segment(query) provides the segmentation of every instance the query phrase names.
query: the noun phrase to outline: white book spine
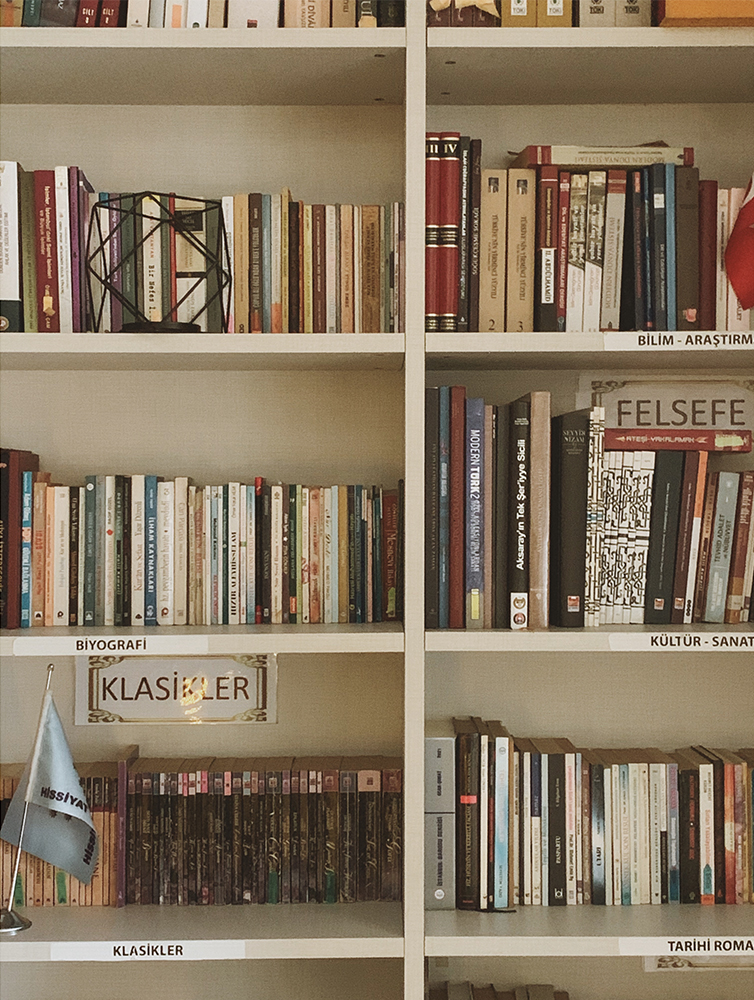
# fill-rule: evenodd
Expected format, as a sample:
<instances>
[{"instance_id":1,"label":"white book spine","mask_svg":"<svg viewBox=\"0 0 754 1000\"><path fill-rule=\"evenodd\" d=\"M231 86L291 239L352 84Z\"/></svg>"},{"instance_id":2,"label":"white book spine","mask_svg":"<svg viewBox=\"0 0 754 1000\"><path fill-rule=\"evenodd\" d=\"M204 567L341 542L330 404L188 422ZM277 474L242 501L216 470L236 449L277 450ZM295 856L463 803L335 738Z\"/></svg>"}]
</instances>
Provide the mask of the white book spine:
<instances>
[{"instance_id":1,"label":"white book spine","mask_svg":"<svg viewBox=\"0 0 754 1000\"><path fill-rule=\"evenodd\" d=\"M16 302L22 319L21 257L19 207L19 172L18 163L14 161L1 161L0 166L0 299L4 303Z\"/></svg>"},{"instance_id":2,"label":"white book spine","mask_svg":"<svg viewBox=\"0 0 754 1000\"><path fill-rule=\"evenodd\" d=\"M232 28L278 28L278 10L279 4L274 0L228 0L227 7L227 27Z\"/></svg>"},{"instance_id":3,"label":"white book spine","mask_svg":"<svg viewBox=\"0 0 754 1000\"><path fill-rule=\"evenodd\" d=\"M174 566L173 589L173 625L186 625L188 621L188 483L187 477L176 477L174 484Z\"/></svg>"},{"instance_id":4,"label":"white book spine","mask_svg":"<svg viewBox=\"0 0 754 1000\"><path fill-rule=\"evenodd\" d=\"M540 852L541 864L541 905L549 906L549 773L548 754L541 753L541 832L540 836L541 846Z\"/></svg>"},{"instance_id":5,"label":"white book spine","mask_svg":"<svg viewBox=\"0 0 754 1000\"><path fill-rule=\"evenodd\" d=\"M234 253L233 196L223 196L221 201L224 226L226 237L226 243L228 255L228 264L231 270L232 277L231 286L231 292L228 298L229 302L228 325L227 333L235 333L234 302L235 297L233 291L237 277L233 271Z\"/></svg>"},{"instance_id":6,"label":"white book spine","mask_svg":"<svg viewBox=\"0 0 754 1000\"><path fill-rule=\"evenodd\" d=\"M204 557L205 553L204 540L204 488L196 488L194 498L195 550L196 584L195 604L196 624L201 625L207 624L204 615L204 592L206 584L206 578L204 572Z\"/></svg>"},{"instance_id":7,"label":"white book spine","mask_svg":"<svg viewBox=\"0 0 754 1000\"><path fill-rule=\"evenodd\" d=\"M613 807L612 784L612 771L609 766L604 768L603 773L604 815L604 842L605 904L610 906L614 904L613 885Z\"/></svg>"},{"instance_id":8,"label":"white book spine","mask_svg":"<svg viewBox=\"0 0 754 1000\"><path fill-rule=\"evenodd\" d=\"M664 765L659 763L649 763L649 772L649 894L651 904L660 904L662 900L661 852L663 785L661 770L664 770Z\"/></svg>"},{"instance_id":9,"label":"white book spine","mask_svg":"<svg viewBox=\"0 0 754 1000\"><path fill-rule=\"evenodd\" d=\"M723 331L728 329L728 283L725 259L725 251L730 230L729 223L729 190L720 188L718 192L717 213L716 248L716 330Z\"/></svg>"},{"instance_id":10,"label":"white book spine","mask_svg":"<svg viewBox=\"0 0 754 1000\"><path fill-rule=\"evenodd\" d=\"M128 5L127 27L132 28L138 28L147 27L149 23L150 5L149 0L129 0Z\"/></svg>"},{"instance_id":11,"label":"white book spine","mask_svg":"<svg viewBox=\"0 0 754 1000\"><path fill-rule=\"evenodd\" d=\"M485 821L489 814L489 735L480 733L480 790L479 801L480 831L479 910L488 910L489 886L489 824Z\"/></svg>"},{"instance_id":12,"label":"white book spine","mask_svg":"<svg viewBox=\"0 0 754 1000\"><path fill-rule=\"evenodd\" d=\"M160 203L153 198L148 196L143 198L141 205L143 249L143 291L144 313L149 321L158 322L162 320L161 239L157 221L160 217Z\"/></svg>"},{"instance_id":13,"label":"white book spine","mask_svg":"<svg viewBox=\"0 0 754 1000\"><path fill-rule=\"evenodd\" d=\"M339 332L337 322L337 309L339 298L339 289L337 279L337 209L335 205L325 205L325 212L326 286L326 328L329 333Z\"/></svg>"},{"instance_id":14,"label":"white book spine","mask_svg":"<svg viewBox=\"0 0 754 1000\"><path fill-rule=\"evenodd\" d=\"M283 573L282 556L283 519L282 485L272 485L271 491L271 624L282 624Z\"/></svg>"},{"instance_id":15,"label":"white book spine","mask_svg":"<svg viewBox=\"0 0 754 1000\"><path fill-rule=\"evenodd\" d=\"M332 622L337 624L339 620L338 598L339 590L339 531L338 527L339 495L338 485L331 487L331 537L330 541L331 561L331 608L330 613Z\"/></svg>"},{"instance_id":16,"label":"white book spine","mask_svg":"<svg viewBox=\"0 0 754 1000\"><path fill-rule=\"evenodd\" d=\"M140 627L144 625L145 605L145 475L132 475L131 480L131 624Z\"/></svg>"},{"instance_id":17,"label":"white book spine","mask_svg":"<svg viewBox=\"0 0 754 1000\"><path fill-rule=\"evenodd\" d=\"M531 881L532 877L531 850L531 753L525 750L521 755L522 777L522 800L521 804L522 814L521 818L523 834L521 847L523 860L523 884L522 889L523 893L522 904L531 905Z\"/></svg>"},{"instance_id":18,"label":"white book spine","mask_svg":"<svg viewBox=\"0 0 754 1000\"><path fill-rule=\"evenodd\" d=\"M576 790L576 770L574 753L565 753L566 815L566 901L568 905L577 905L577 854L576 833L577 813Z\"/></svg>"},{"instance_id":19,"label":"white book spine","mask_svg":"<svg viewBox=\"0 0 754 1000\"><path fill-rule=\"evenodd\" d=\"M748 331L750 327L750 311L743 309L730 282L727 280L727 329L734 331ZM729 232L732 232L746 193L745 188L731 188L729 192Z\"/></svg>"},{"instance_id":20,"label":"white book spine","mask_svg":"<svg viewBox=\"0 0 754 1000\"><path fill-rule=\"evenodd\" d=\"M85 565L85 555L86 551L85 538L85 505L86 487L79 488L79 515L78 558L78 565L77 616L77 626L85 625L84 618Z\"/></svg>"},{"instance_id":21,"label":"white book spine","mask_svg":"<svg viewBox=\"0 0 754 1000\"><path fill-rule=\"evenodd\" d=\"M512 806L513 817L512 826L513 833L512 840L512 867L513 871L512 900L511 905L516 906L523 902L522 893L523 889L521 885L520 872L521 837L519 833L520 829L521 809L520 779L521 765L521 753L514 749L513 760L513 783Z\"/></svg>"},{"instance_id":22,"label":"white book spine","mask_svg":"<svg viewBox=\"0 0 754 1000\"><path fill-rule=\"evenodd\" d=\"M53 557L53 624L58 625L67 625L69 621L70 557L70 494L69 487L56 487L54 493L54 534Z\"/></svg>"},{"instance_id":23,"label":"white book spine","mask_svg":"<svg viewBox=\"0 0 754 1000\"><path fill-rule=\"evenodd\" d=\"M197 583L199 576L197 572L197 543L196 539L197 529L195 514L196 510L196 487L189 485L187 489L187 619L188 625L193 626L198 625L197 608Z\"/></svg>"},{"instance_id":24,"label":"white book spine","mask_svg":"<svg viewBox=\"0 0 754 1000\"><path fill-rule=\"evenodd\" d=\"M573 174L571 180L571 192L567 278L566 332L579 332L583 331L584 313L585 264L588 174Z\"/></svg>"},{"instance_id":25,"label":"white book spine","mask_svg":"<svg viewBox=\"0 0 754 1000\"><path fill-rule=\"evenodd\" d=\"M228 581L228 624L235 625L240 624L240 581L239 577L240 565L240 483L230 482L228 486L228 509L227 513L228 523L227 571Z\"/></svg>"},{"instance_id":26,"label":"white book spine","mask_svg":"<svg viewBox=\"0 0 754 1000\"><path fill-rule=\"evenodd\" d=\"M631 610L630 624L642 624L644 619L644 609L646 582L646 572L649 550L649 534L651 510L651 502L655 460L655 452L648 451L637 453L640 457L639 484L639 501L637 505L637 521L635 530L634 573L636 584Z\"/></svg>"},{"instance_id":27,"label":"white book spine","mask_svg":"<svg viewBox=\"0 0 754 1000\"><path fill-rule=\"evenodd\" d=\"M186 7L186 17L184 26L191 28L206 28L208 15L208 0L187 0ZM227 6L230 8L230 1Z\"/></svg>"},{"instance_id":28,"label":"white book spine","mask_svg":"<svg viewBox=\"0 0 754 1000\"><path fill-rule=\"evenodd\" d=\"M700 889L702 902L714 902L715 896L715 856L714 833L714 791L713 764L699 764L700 808L699 843L700 883Z\"/></svg>"},{"instance_id":29,"label":"white book spine","mask_svg":"<svg viewBox=\"0 0 754 1000\"><path fill-rule=\"evenodd\" d=\"M250 485L247 488L247 560L246 564L247 578L246 588L247 614L246 621L250 624L255 623L256 613L256 494L254 486Z\"/></svg>"},{"instance_id":30,"label":"white book spine","mask_svg":"<svg viewBox=\"0 0 754 1000\"><path fill-rule=\"evenodd\" d=\"M105 502L104 581L104 616L103 623L105 627L114 625L115 577L115 539L114 535L115 523L115 476L105 476Z\"/></svg>"},{"instance_id":31,"label":"white book spine","mask_svg":"<svg viewBox=\"0 0 754 1000\"><path fill-rule=\"evenodd\" d=\"M157 616L159 625L167 626L173 624L174 616L174 537L175 515L175 487L173 481L158 482L158 550L157 567L158 605Z\"/></svg>"},{"instance_id":32,"label":"white book spine","mask_svg":"<svg viewBox=\"0 0 754 1000\"><path fill-rule=\"evenodd\" d=\"M239 489L239 610L239 620L241 624L247 623L247 568L248 548L247 543L248 533L247 502L249 495L247 485L240 484Z\"/></svg>"},{"instance_id":33,"label":"white book spine","mask_svg":"<svg viewBox=\"0 0 754 1000\"><path fill-rule=\"evenodd\" d=\"M605 171L589 171L586 235L584 291L583 330L587 332L599 332L601 313L604 257L606 197L607 174Z\"/></svg>"},{"instance_id":34,"label":"white book spine","mask_svg":"<svg viewBox=\"0 0 754 1000\"><path fill-rule=\"evenodd\" d=\"M203 539L202 572L204 584L203 589L204 621L205 626L212 624L213 604L212 569L212 550L213 546L212 523L212 486L204 486L203 516Z\"/></svg>"},{"instance_id":35,"label":"white book spine","mask_svg":"<svg viewBox=\"0 0 754 1000\"><path fill-rule=\"evenodd\" d=\"M618 480L617 539L616 554L615 591L612 619L612 624L624 624L624 610L630 607L627 574L625 570L626 561L630 566L631 556L631 526L634 453L625 451L622 456L622 467L617 470Z\"/></svg>"},{"instance_id":36,"label":"white book spine","mask_svg":"<svg viewBox=\"0 0 754 1000\"><path fill-rule=\"evenodd\" d=\"M166 5L166 0L150 0L149 13L149 27L164 28Z\"/></svg>"},{"instance_id":37,"label":"white book spine","mask_svg":"<svg viewBox=\"0 0 754 1000\"><path fill-rule=\"evenodd\" d=\"M613 902L616 906L622 905L622 869L623 847L623 801L620 782L620 766L615 764L610 767L611 777L612 819L612 853L613 863L612 868Z\"/></svg>"},{"instance_id":38,"label":"white book spine","mask_svg":"<svg viewBox=\"0 0 754 1000\"><path fill-rule=\"evenodd\" d=\"M602 330L618 330L620 326L620 301L621 297L626 191L626 179L624 174L621 183L611 183L609 177L606 204L603 282L600 326Z\"/></svg>"},{"instance_id":39,"label":"white book spine","mask_svg":"<svg viewBox=\"0 0 754 1000\"><path fill-rule=\"evenodd\" d=\"M309 519L309 487L302 487L301 498L301 588L299 614L302 624L308 624L310 620L309 601L309 552L310 542Z\"/></svg>"},{"instance_id":40,"label":"white book spine","mask_svg":"<svg viewBox=\"0 0 754 1000\"><path fill-rule=\"evenodd\" d=\"M576 834L576 878L577 904L584 905L583 861L583 833L582 798L582 772L581 753L575 753L575 812Z\"/></svg>"},{"instance_id":41,"label":"white book spine","mask_svg":"<svg viewBox=\"0 0 754 1000\"><path fill-rule=\"evenodd\" d=\"M73 333L72 263L71 258L71 239L68 170L67 166L57 166L54 171L55 181L55 203L56 221L60 333Z\"/></svg>"},{"instance_id":42,"label":"white book spine","mask_svg":"<svg viewBox=\"0 0 754 1000\"><path fill-rule=\"evenodd\" d=\"M644 846L642 842L642 791L639 764L631 761L628 765L629 785L630 858L631 896L631 904L640 904L643 900L643 883L642 850Z\"/></svg>"}]
</instances>

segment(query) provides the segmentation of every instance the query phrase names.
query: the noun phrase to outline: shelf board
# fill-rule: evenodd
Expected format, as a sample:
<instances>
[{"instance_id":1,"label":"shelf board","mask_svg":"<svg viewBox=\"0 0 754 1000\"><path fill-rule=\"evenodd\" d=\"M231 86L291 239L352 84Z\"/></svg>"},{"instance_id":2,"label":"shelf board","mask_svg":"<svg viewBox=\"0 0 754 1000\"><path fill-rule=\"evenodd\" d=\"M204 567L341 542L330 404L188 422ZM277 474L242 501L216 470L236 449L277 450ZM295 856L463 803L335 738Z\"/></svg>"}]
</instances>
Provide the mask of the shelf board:
<instances>
[{"instance_id":1,"label":"shelf board","mask_svg":"<svg viewBox=\"0 0 754 1000\"><path fill-rule=\"evenodd\" d=\"M501 653L524 652L640 652L722 653L743 652L750 656L754 650L754 623L749 622L736 626L724 626L704 623L687 626L659 626L649 625L605 626L593 629L552 629L540 631L484 630L441 630L425 632L425 649L429 652L497 652Z\"/></svg>"},{"instance_id":2,"label":"shelf board","mask_svg":"<svg viewBox=\"0 0 754 1000\"><path fill-rule=\"evenodd\" d=\"M472 105L605 104L748 102L754 100L754 76L751 72L754 30L747 28L580 28L521 28L508 30L435 28L428 31L427 72L427 104L432 105Z\"/></svg>"},{"instance_id":3,"label":"shelf board","mask_svg":"<svg viewBox=\"0 0 754 1000\"><path fill-rule=\"evenodd\" d=\"M750 905L732 905L709 907L667 904L654 906L605 907L601 906L542 907L536 906L519 908L515 913L431 912L426 913L426 955L431 956L603 956L668 954L668 941L688 937L731 937L752 939L752 910Z\"/></svg>"},{"instance_id":4,"label":"shelf board","mask_svg":"<svg viewBox=\"0 0 754 1000\"><path fill-rule=\"evenodd\" d=\"M313 370L319 369L360 370L400 370L403 365L405 340L404 334L114 334L2 333L0 337L0 363L5 370Z\"/></svg>"},{"instance_id":5,"label":"shelf board","mask_svg":"<svg viewBox=\"0 0 754 1000\"><path fill-rule=\"evenodd\" d=\"M404 649L403 625L397 621L362 625L265 625L197 627L141 628L124 627L116 628L97 627L92 629L57 627L7 631L0 636L0 656L69 656L111 651L132 655L217 655L357 653L402 653ZM129 645L128 640L146 639L146 647ZM85 639L91 640L87 646L77 648L77 644ZM114 640L115 645L97 646L106 640ZM116 645L121 639L125 645Z\"/></svg>"},{"instance_id":6,"label":"shelf board","mask_svg":"<svg viewBox=\"0 0 754 1000\"><path fill-rule=\"evenodd\" d=\"M668 364L689 369L732 368L748 363L754 367L754 333L721 333L700 331L692 334L676 333L649 334L616 332L611 334L567 333L429 333L425 335L428 369L476 369L505 368L561 370L666 368Z\"/></svg>"},{"instance_id":7,"label":"shelf board","mask_svg":"<svg viewBox=\"0 0 754 1000\"><path fill-rule=\"evenodd\" d=\"M0 43L3 64L0 79L5 104L176 105L343 105L402 104L404 91L405 28L307 30L303 29L121 29L27 28L3 28Z\"/></svg>"},{"instance_id":8,"label":"shelf board","mask_svg":"<svg viewBox=\"0 0 754 1000\"><path fill-rule=\"evenodd\" d=\"M336 905L308 905L197 907L130 906L120 909L100 907L71 909L54 907L20 911L32 919L32 927L13 939L0 941L0 962L36 962L80 960L97 961L119 960L112 953L112 946L139 943L183 945L183 961L210 959L234 953L231 957L253 959L336 958L401 958L403 951L401 904L381 903L357 903ZM191 942L196 946L192 960Z\"/></svg>"}]
</instances>

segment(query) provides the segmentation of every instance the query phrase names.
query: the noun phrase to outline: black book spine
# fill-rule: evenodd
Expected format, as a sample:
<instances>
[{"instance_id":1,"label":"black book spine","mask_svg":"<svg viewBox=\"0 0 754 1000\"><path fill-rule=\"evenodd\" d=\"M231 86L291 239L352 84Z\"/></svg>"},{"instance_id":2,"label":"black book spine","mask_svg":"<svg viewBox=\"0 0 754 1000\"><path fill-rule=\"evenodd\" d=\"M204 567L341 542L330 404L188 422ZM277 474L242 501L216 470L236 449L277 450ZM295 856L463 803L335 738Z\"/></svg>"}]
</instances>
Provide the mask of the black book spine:
<instances>
[{"instance_id":1,"label":"black book spine","mask_svg":"<svg viewBox=\"0 0 754 1000\"><path fill-rule=\"evenodd\" d=\"M589 451L589 410L583 410L555 417L552 421L552 479L550 563L551 598L550 602L551 624L560 627L584 627L587 483Z\"/></svg>"},{"instance_id":2,"label":"black book spine","mask_svg":"<svg viewBox=\"0 0 754 1000\"><path fill-rule=\"evenodd\" d=\"M557 167L542 167L539 172L537 184L536 239L534 312L534 330L539 331L557 331L557 298L556 294L557 272L559 175Z\"/></svg>"},{"instance_id":3,"label":"black book spine","mask_svg":"<svg viewBox=\"0 0 754 1000\"><path fill-rule=\"evenodd\" d=\"M123 592L124 588L123 565L124 496L124 477L116 474L115 479L114 509L114 626L123 626Z\"/></svg>"},{"instance_id":4,"label":"black book spine","mask_svg":"<svg viewBox=\"0 0 754 1000\"><path fill-rule=\"evenodd\" d=\"M481 214L481 139L472 139L470 145L470 212L469 235L469 290L468 329L473 332L477 332L479 327L479 292L480 270L480 236Z\"/></svg>"},{"instance_id":5,"label":"black book spine","mask_svg":"<svg viewBox=\"0 0 754 1000\"><path fill-rule=\"evenodd\" d=\"M197 803L200 790L200 783L196 781L196 772L188 776L189 786L189 794L184 796L185 816L185 842L186 857L184 863L185 880L186 884L185 901L188 905L197 905L197 892Z\"/></svg>"},{"instance_id":6,"label":"black book spine","mask_svg":"<svg viewBox=\"0 0 754 1000\"><path fill-rule=\"evenodd\" d=\"M405 25L405 0L379 0L377 10L378 27L401 27Z\"/></svg>"},{"instance_id":7,"label":"black book spine","mask_svg":"<svg viewBox=\"0 0 754 1000\"><path fill-rule=\"evenodd\" d=\"M402 772L397 769L383 769L381 804L381 831L382 829L380 868L381 885L380 900L400 902L402 896L402 823L403 819L402 800Z\"/></svg>"},{"instance_id":8,"label":"black book spine","mask_svg":"<svg viewBox=\"0 0 754 1000\"><path fill-rule=\"evenodd\" d=\"M300 223L298 202L291 201L289 207L289 332L300 332L299 309L299 232Z\"/></svg>"},{"instance_id":9,"label":"black book spine","mask_svg":"<svg viewBox=\"0 0 754 1000\"><path fill-rule=\"evenodd\" d=\"M438 387L426 387L425 392L425 564L425 628L434 629L439 628L439 540L440 470L439 435L440 391Z\"/></svg>"},{"instance_id":10,"label":"black book spine","mask_svg":"<svg viewBox=\"0 0 754 1000\"><path fill-rule=\"evenodd\" d=\"M290 775L290 800L289 813L290 845L289 849L290 865L290 901L294 903L301 902L301 888L300 869L301 853L300 849L301 835L300 808L300 772L295 768Z\"/></svg>"},{"instance_id":11,"label":"black book spine","mask_svg":"<svg viewBox=\"0 0 754 1000\"><path fill-rule=\"evenodd\" d=\"M700 903L699 832L699 782L698 769L689 767L679 766L678 774L679 790L679 858L680 902L689 904Z\"/></svg>"},{"instance_id":12,"label":"black book spine","mask_svg":"<svg viewBox=\"0 0 754 1000\"><path fill-rule=\"evenodd\" d=\"M528 399L518 399L510 405L509 493L510 501L509 512L508 581L510 600L509 621L510 627L524 627L528 622L530 504L530 405Z\"/></svg>"},{"instance_id":13,"label":"black book spine","mask_svg":"<svg viewBox=\"0 0 754 1000\"><path fill-rule=\"evenodd\" d=\"M641 172L641 256L645 295L645 329L650 330L656 329L656 294L653 275L654 267L653 261L652 226L652 180L650 168L646 167Z\"/></svg>"},{"instance_id":14,"label":"black book spine","mask_svg":"<svg viewBox=\"0 0 754 1000\"><path fill-rule=\"evenodd\" d=\"M266 776L265 793L267 825L267 894L266 903L281 903L282 877L281 852L282 826L282 775L280 771L267 771Z\"/></svg>"},{"instance_id":15,"label":"black book spine","mask_svg":"<svg viewBox=\"0 0 754 1000\"><path fill-rule=\"evenodd\" d=\"M79 586L83 585L83 581L79 581L78 566L78 555L80 540L80 519L79 488L71 487L69 493L69 624L73 626L78 625L78 596Z\"/></svg>"},{"instance_id":16,"label":"black book spine","mask_svg":"<svg viewBox=\"0 0 754 1000\"><path fill-rule=\"evenodd\" d=\"M140 890L140 904L150 904L154 901L152 895L152 859L153 845L152 822L152 773L147 771L142 774L141 839Z\"/></svg>"},{"instance_id":17,"label":"black book spine","mask_svg":"<svg viewBox=\"0 0 754 1000\"><path fill-rule=\"evenodd\" d=\"M243 801L243 772L232 771L232 793L231 797L232 813L232 873L230 887L230 903L237 905L243 903Z\"/></svg>"},{"instance_id":18,"label":"black book spine","mask_svg":"<svg viewBox=\"0 0 754 1000\"><path fill-rule=\"evenodd\" d=\"M652 491L652 505L650 519L649 548L648 552L644 620L646 624L669 624L671 620L673 583L683 475L683 452L657 451Z\"/></svg>"},{"instance_id":19,"label":"black book spine","mask_svg":"<svg viewBox=\"0 0 754 1000\"><path fill-rule=\"evenodd\" d=\"M126 814L126 836L124 865L125 863L126 904L134 904L136 900L136 865L138 841L136 818L136 775L130 770L127 777Z\"/></svg>"},{"instance_id":20,"label":"black book spine","mask_svg":"<svg viewBox=\"0 0 754 1000\"><path fill-rule=\"evenodd\" d=\"M258 776L257 792L255 796L255 828L257 832L257 847L255 872L256 886L256 902L261 903L267 902L267 848L268 828L265 791L266 772L260 768Z\"/></svg>"},{"instance_id":21,"label":"black book spine","mask_svg":"<svg viewBox=\"0 0 754 1000\"><path fill-rule=\"evenodd\" d=\"M676 329L680 331L699 330L699 169L695 167L676 167L676 250L678 263L676 285Z\"/></svg>"},{"instance_id":22,"label":"black book spine","mask_svg":"<svg viewBox=\"0 0 754 1000\"><path fill-rule=\"evenodd\" d=\"M360 623L365 622L364 607L364 547L363 496L363 489L361 485L356 485L354 489L355 559L355 609L356 613L355 622Z\"/></svg>"},{"instance_id":23,"label":"black book spine","mask_svg":"<svg viewBox=\"0 0 754 1000\"><path fill-rule=\"evenodd\" d=\"M252 783L251 771L244 771L243 776L243 782L241 808L241 899L243 903L255 903L253 872L253 861L256 845L256 833L253 823L252 795L251 791Z\"/></svg>"},{"instance_id":24,"label":"black book spine","mask_svg":"<svg viewBox=\"0 0 754 1000\"><path fill-rule=\"evenodd\" d=\"M650 169L652 196L652 269L655 317L655 329L662 331L668 329L667 274L667 248L665 186L665 164L653 164Z\"/></svg>"},{"instance_id":25,"label":"black book spine","mask_svg":"<svg viewBox=\"0 0 754 1000\"><path fill-rule=\"evenodd\" d=\"M502 405L495 408L494 431L495 435L494 466L494 576L495 580L494 595L494 627L498 629L508 627L510 615L508 577L508 564L509 542L508 519L510 496L510 406Z\"/></svg>"},{"instance_id":26,"label":"black book spine","mask_svg":"<svg viewBox=\"0 0 754 1000\"><path fill-rule=\"evenodd\" d=\"M290 770L283 770L281 776L281 903L291 903L291 777Z\"/></svg>"},{"instance_id":27,"label":"black book spine","mask_svg":"<svg viewBox=\"0 0 754 1000\"><path fill-rule=\"evenodd\" d=\"M357 772L353 770L340 770L340 849L339 902L356 902L357 827L358 823L357 804Z\"/></svg>"},{"instance_id":28,"label":"black book spine","mask_svg":"<svg viewBox=\"0 0 754 1000\"><path fill-rule=\"evenodd\" d=\"M381 797L378 780L376 788L367 790L360 788L358 793L359 801L359 857L357 895L359 901L374 901L379 899L380 885L379 856L381 833Z\"/></svg>"},{"instance_id":29,"label":"black book spine","mask_svg":"<svg viewBox=\"0 0 754 1000\"><path fill-rule=\"evenodd\" d=\"M308 823L309 815L309 790L308 771L304 769L299 771L299 898L302 903L309 901L309 827Z\"/></svg>"},{"instance_id":30,"label":"black book spine","mask_svg":"<svg viewBox=\"0 0 754 1000\"><path fill-rule=\"evenodd\" d=\"M459 276L459 286L457 310L458 314L457 326L458 331L466 332L470 329L469 322L469 252L470 216L471 212L470 195L471 153L469 136L461 136L459 144L460 174L460 200L458 252Z\"/></svg>"},{"instance_id":31,"label":"black book spine","mask_svg":"<svg viewBox=\"0 0 754 1000\"><path fill-rule=\"evenodd\" d=\"M480 891L480 737L478 733L461 733L456 736L456 793L457 797L456 828L456 908L468 910L479 909Z\"/></svg>"},{"instance_id":32,"label":"black book spine","mask_svg":"<svg viewBox=\"0 0 754 1000\"><path fill-rule=\"evenodd\" d=\"M548 755L548 808L549 840L549 905L554 906L566 905L566 798L565 775L565 758L563 754L552 753Z\"/></svg>"}]
</instances>

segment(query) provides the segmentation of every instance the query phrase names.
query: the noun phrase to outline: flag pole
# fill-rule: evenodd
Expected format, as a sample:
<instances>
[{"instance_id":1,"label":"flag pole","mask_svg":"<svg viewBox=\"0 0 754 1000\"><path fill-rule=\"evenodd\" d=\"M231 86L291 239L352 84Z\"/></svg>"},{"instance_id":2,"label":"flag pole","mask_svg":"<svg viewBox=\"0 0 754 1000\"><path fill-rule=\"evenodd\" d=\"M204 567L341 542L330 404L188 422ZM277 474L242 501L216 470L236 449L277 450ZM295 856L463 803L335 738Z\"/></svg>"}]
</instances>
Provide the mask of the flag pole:
<instances>
[{"instance_id":1,"label":"flag pole","mask_svg":"<svg viewBox=\"0 0 754 1000\"><path fill-rule=\"evenodd\" d=\"M13 906L22 849L22 845L28 811L29 802L25 802L23 811L13 875L11 883L7 908L3 907L0 913L0 933L15 934L30 927L32 923L29 919L15 911ZM48 667L47 680L45 690L45 696L50 688L54 664L50 663ZM44 697L40 713L34 745L36 745L42 720L42 712L44 705Z\"/></svg>"}]
</instances>

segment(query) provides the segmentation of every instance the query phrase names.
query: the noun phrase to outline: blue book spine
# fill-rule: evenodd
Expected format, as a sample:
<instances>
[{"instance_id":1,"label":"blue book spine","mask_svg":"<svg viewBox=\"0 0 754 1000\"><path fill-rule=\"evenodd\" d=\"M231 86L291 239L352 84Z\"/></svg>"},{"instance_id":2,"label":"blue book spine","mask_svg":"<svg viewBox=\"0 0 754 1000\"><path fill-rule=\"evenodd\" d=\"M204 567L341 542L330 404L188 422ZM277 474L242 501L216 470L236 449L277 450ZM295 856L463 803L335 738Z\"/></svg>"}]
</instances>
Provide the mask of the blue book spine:
<instances>
[{"instance_id":1,"label":"blue book spine","mask_svg":"<svg viewBox=\"0 0 754 1000\"><path fill-rule=\"evenodd\" d=\"M483 463L484 449L484 400L480 398L468 398L466 402L466 486L465 490L466 510L465 538L466 542L466 628L483 628L484 586L484 467Z\"/></svg>"},{"instance_id":2,"label":"blue book spine","mask_svg":"<svg viewBox=\"0 0 754 1000\"><path fill-rule=\"evenodd\" d=\"M509 878L509 808L510 790L509 786L511 741L506 737L495 737L494 842L493 901L495 909L504 909L511 905Z\"/></svg>"},{"instance_id":3,"label":"blue book spine","mask_svg":"<svg viewBox=\"0 0 754 1000\"><path fill-rule=\"evenodd\" d=\"M31 628L32 533L33 487L34 472L24 471L22 481L21 557L21 587L20 624L21 628Z\"/></svg>"},{"instance_id":4,"label":"blue book spine","mask_svg":"<svg viewBox=\"0 0 754 1000\"><path fill-rule=\"evenodd\" d=\"M157 484L158 480L156 476L146 475L145 480L145 617L144 622L146 626L157 626L157 621Z\"/></svg>"},{"instance_id":5,"label":"blue book spine","mask_svg":"<svg viewBox=\"0 0 754 1000\"><path fill-rule=\"evenodd\" d=\"M676 217L675 194L675 164L665 164L665 171L666 239L667 286L667 330L672 331L677 329L676 311L677 289Z\"/></svg>"},{"instance_id":6,"label":"blue book spine","mask_svg":"<svg viewBox=\"0 0 754 1000\"><path fill-rule=\"evenodd\" d=\"M97 499L96 484L96 476L91 475L85 477L84 528L84 625L91 626L95 625L96 583L96 503Z\"/></svg>"},{"instance_id":7,"label":"blue book spine","mask_svg":"<svg viewBox=\"0 0 754 1000\"><path fill-rule=\"evenodd\" d=\"M439 543L438 548L439 592L439 629L449 629L449 538L450 516L449 481L450 461L449 457L450 447L450 386L441 386L439 392Z\"/></svg>"},{"instance_id":8,"label":"blue book spine","mask_svg":"<svg viewBox=\"0 0 754 1000\"><path fill-rule=\"evenodd\" d=\"M262 194L262 331L266 333L272 332L271 327L271 279L272 275L271 246L271 194Z\"/></svg>"},{"instance_id":9,"label":"blue book spine","mask_svg":"<svg viewBox=\"0 0 754 1000\"><path fill-rule=\"evenodd\" d=\"M680 872L679 849L679 806L678 763L668 763L667 769L668 849L668 903L680 903Z\"/></svg>"},{"instance_id":10,"label":"blue book spine","mask_svg":"<svg viewBox=\"0 0 754 1000\"><path fill-rule=\"evenodd\" d=\"M655 329L655 293L653 273L652 222L652 206L653 190L651 168L645 167L642 171L642 225L641 229L642 267L645 283L645 312L646 324L645 329L650 330Z\"/></svg>"}]
</instances>

